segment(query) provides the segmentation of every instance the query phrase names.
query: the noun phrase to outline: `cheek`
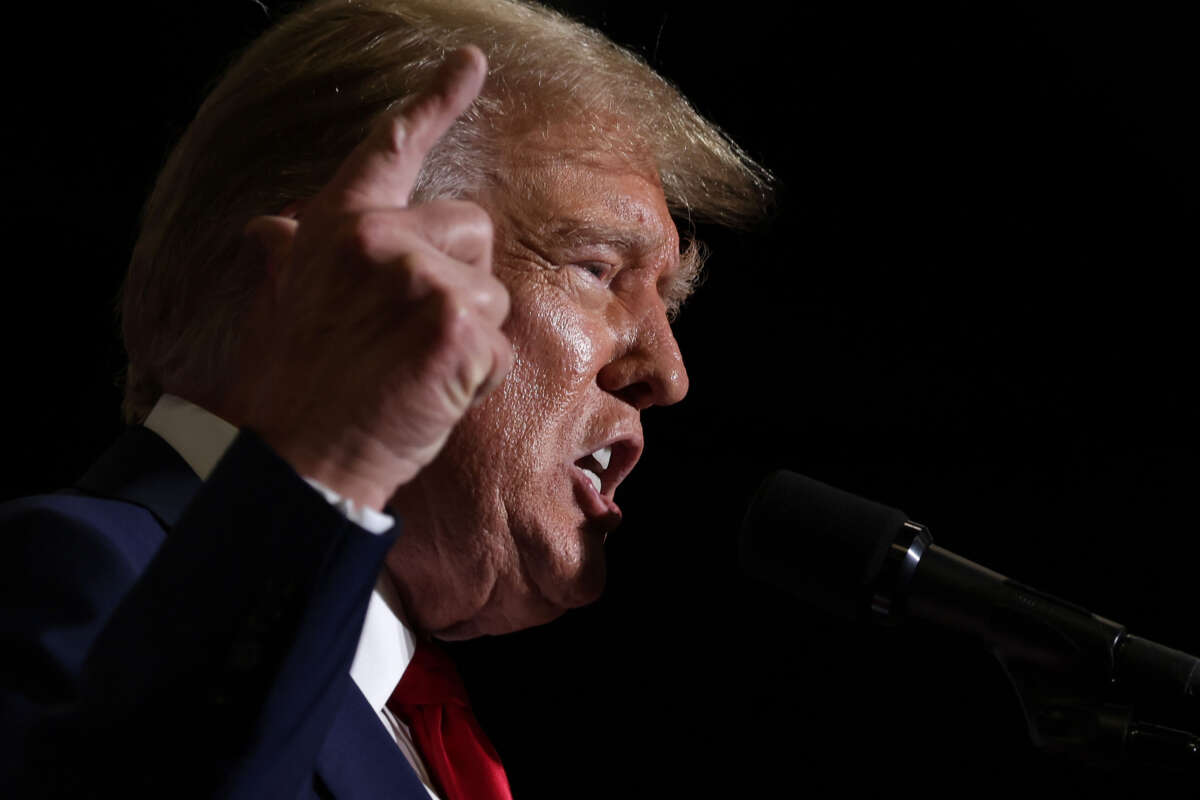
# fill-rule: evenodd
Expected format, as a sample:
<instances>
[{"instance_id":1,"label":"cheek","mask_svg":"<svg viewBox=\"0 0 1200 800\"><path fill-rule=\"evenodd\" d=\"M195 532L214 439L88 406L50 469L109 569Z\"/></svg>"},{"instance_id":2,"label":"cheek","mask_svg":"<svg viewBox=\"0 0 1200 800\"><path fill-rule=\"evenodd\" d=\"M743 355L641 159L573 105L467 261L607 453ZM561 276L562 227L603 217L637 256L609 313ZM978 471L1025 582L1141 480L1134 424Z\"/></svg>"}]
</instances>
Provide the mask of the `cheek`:
<instances>
[{"instance_id":1,"label":"cheek","mask_svg":"<svg viewBox=\"0 0 1200 800\"><path fill-rule=\"evenodd\" d=\"M603 360L606 338L603 323L573 304L547 296L549 292L515 300L505 330L515 348L516 358L509 382L518 393L532 393L544 412L570 404L577 395L593 382Z\"/></svg>"}]
</instances>

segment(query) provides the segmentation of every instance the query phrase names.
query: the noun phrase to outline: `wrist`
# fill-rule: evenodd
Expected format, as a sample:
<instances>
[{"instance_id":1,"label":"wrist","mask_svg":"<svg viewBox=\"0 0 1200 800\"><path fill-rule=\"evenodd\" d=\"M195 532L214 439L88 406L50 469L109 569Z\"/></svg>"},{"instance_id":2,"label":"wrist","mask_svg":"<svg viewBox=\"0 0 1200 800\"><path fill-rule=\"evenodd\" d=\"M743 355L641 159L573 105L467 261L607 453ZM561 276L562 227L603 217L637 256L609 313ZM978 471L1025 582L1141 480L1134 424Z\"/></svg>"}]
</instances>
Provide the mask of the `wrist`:
<instances>
[{"instance_id":1,"label":"wrist","mask_svg":"<svg viewBox=\"0 0 1200 800\"><path fill-rule=\"evenodd\" d=\"M382 512L397 486L408 481L413 476L381 444L372 440L357 442L343 442L338 446L325 446L288 437L263 435L263 439L300 475L361 506Z\"/></svg>"},{"instance_id":2,"label":"wrist","mask_svg":"<svg viewBox=\"0 0 1200 800\"><path fill-rule=\"evenodd\" d=\"M394 526L396 520L386 511L379 511L357 503L351 499L343 496L314 479L305 477L305 481L311 486L348 519L373 534L381 534L386 532Z\"/></svg>"}]
</instances>

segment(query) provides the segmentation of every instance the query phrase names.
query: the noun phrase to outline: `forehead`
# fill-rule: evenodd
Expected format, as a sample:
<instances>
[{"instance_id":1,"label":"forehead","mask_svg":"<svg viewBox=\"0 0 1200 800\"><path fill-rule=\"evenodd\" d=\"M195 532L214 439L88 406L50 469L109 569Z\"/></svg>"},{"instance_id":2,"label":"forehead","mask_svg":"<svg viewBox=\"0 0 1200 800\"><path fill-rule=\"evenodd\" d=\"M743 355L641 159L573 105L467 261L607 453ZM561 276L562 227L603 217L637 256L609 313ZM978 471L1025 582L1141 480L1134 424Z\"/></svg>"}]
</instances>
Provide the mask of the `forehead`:
<instances>
[{"instance_id":1,"label":"forehead","mask_svg":"<svg viewBox=\"0 0 1200 800\"><path fill-rule=\"evenodd\" d=\"M514 222L531 233L541 233L567 243L597 241L644 252L667 251L678 254L678 236L656 170L623 156L600 152L573 152L568 149L556 150L543 146L515 149L505 161L498 177L499 199Z\"/></svg>"}]
</instances>

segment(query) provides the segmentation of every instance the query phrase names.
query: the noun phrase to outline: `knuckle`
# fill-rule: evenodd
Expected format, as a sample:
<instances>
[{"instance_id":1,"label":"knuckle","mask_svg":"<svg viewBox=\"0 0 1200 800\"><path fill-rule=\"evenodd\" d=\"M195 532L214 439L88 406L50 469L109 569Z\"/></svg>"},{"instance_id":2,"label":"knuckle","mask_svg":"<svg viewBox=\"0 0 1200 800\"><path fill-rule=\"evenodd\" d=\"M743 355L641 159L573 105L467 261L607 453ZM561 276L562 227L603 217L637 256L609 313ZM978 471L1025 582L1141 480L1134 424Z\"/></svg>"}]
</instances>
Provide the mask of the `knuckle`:
<instances>
[{"instance_id":1,"label":"knuckle","mask_svg":"<svg viewBox=\"0 0 1200 800\"><path fill-rule=\"evenodd\" d=\"M458 201L460 205L460 212L464 226L471 228L478 235L491 239L494 235L494 225L490 214L479 204L469 201Z\"/></svg>"},{"instance_id":2,"label":"knuckle","mask_svg":"<svg viewBox=\"0 0 1200 800\"><path fill-rule=\"evenodd\" d=\"M422 293L428 293L428 273L422 255L407 251L388 265L379 264L379 270L388 280L391 289L396 297L410 301L421 296Z\"/></svg>"},{"instance_id":3,"label":"knuckle","mask_svg":"<svg viewBox=\"0 0 1200 800\"><path fill-rule=\"evenodd\" d=\"M506 288L501 284L498 289L498 291L493 294L490 305L499 318L503 319L507 317L511 309L511 298Z\"/></svg>"},{"instance_id":4,"label":"knuckle","mask_svg":"<svg viewBox=\"0 0 1200 800\"><path fill-rule=\"evenodd\" d=\"M494 223L489 213L479 204L468 200L450 199L438 199L427 204L427 209L433 218L453 226L463 234L490 242L494 236Z\"/></svg>"},{"instance_id":5,"label":"knuckle","mask_svg":"<svg viewBox=\"0 0 1200 800\"><path fill-rule=\"evenodd\" d=\"M369 260L381 250L387 230L386 222L379 213L368 212L350 216L343 226L343 237L344 245L351 255Z\"/></svg>"},{"instance_id":6,"label":"knuckle","mask_svg":"<svg viewBox=\"0 0 1200 800\"><path fill-rule=\"evenodd\" d=\"M397 155L404 151L406 142L409 136L409 124L404 114L391 112L384 115L379 121L379 135L386 150L391 153Z\"/></svg>"},{"instance_id":7,"label":"knuckle","mask_svg":"<svg viewBox=\"0 0 1200 800\"><path fill-rule=\"evenodd\" d=\"M487 273L484 277L482 294L486 295L489 305L503 311L507 314L511 303L511 296L506 285L492 273Z\"/></svg>"},{"instance_id":8,"label":"knuckle","mask_svg":"<svg viewBox=\"0 0 1200 800\"><path fill-rule=\"evenodd\" d=\"M429 294L428 301L435 324L437 339L444 344L459 342L468 334L470 326L470 314L467 305L458 293L443 285L433 286Z\"/></svg>"},{"instance_id":9,"label":"knuckle","mask_svg":"<svg viewBox=\"0 0 1200 800\"><path fill-rule=\"evenodd\" d=\"M471 202L468 207L467 218L467 224L472 235L482 243L485 252L490 252L495 236L495 227L491 216L481 207Z\"/></svg>"},{"instance_id":10,"label":"knuckle","mask_svg":"<svg viewBox=\"0 0 1200 800\"><path fill-rule=\"evenodd\" d=\"M349 256L358 260L379 264L398 262L410 263L417 266L424 266L425 262L418 236L405 223L405 211L379 210L359 213L348 217L342 227L342 247Z\"/></svg>"}]
</instances>

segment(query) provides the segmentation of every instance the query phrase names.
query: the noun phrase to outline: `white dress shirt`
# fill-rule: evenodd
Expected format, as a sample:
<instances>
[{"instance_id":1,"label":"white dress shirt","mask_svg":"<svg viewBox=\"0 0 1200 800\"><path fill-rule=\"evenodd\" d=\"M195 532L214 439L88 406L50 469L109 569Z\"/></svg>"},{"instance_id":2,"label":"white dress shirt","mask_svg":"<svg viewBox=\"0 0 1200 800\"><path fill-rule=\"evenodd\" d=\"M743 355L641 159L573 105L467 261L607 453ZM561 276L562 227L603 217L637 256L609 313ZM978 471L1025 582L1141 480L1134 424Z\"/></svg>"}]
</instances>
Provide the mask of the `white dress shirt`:
<instances>
[{"instance_id":1,"label":"white dress shirt","mask_svg":"<svg viewBox=\"0 0 1200 800\"><path fill-rule=\"evenodd\" d=\"M416 750L408 727L386 707L386 702L413 658L416 642L413 632L407 627L396 590L386 570L381 570L368 604L364 625L350 671L350 675L425 786L431 798L438 800L427 770ZM238 429L223 419L177 396L163 394L143 424L164 439L188 464L202 480L206 480L238 433ZM394 519L389 515L355 503L311 479L305 479L354 522L376 535L385 532L394 525Z\"/></svg>"}]
</instances>

